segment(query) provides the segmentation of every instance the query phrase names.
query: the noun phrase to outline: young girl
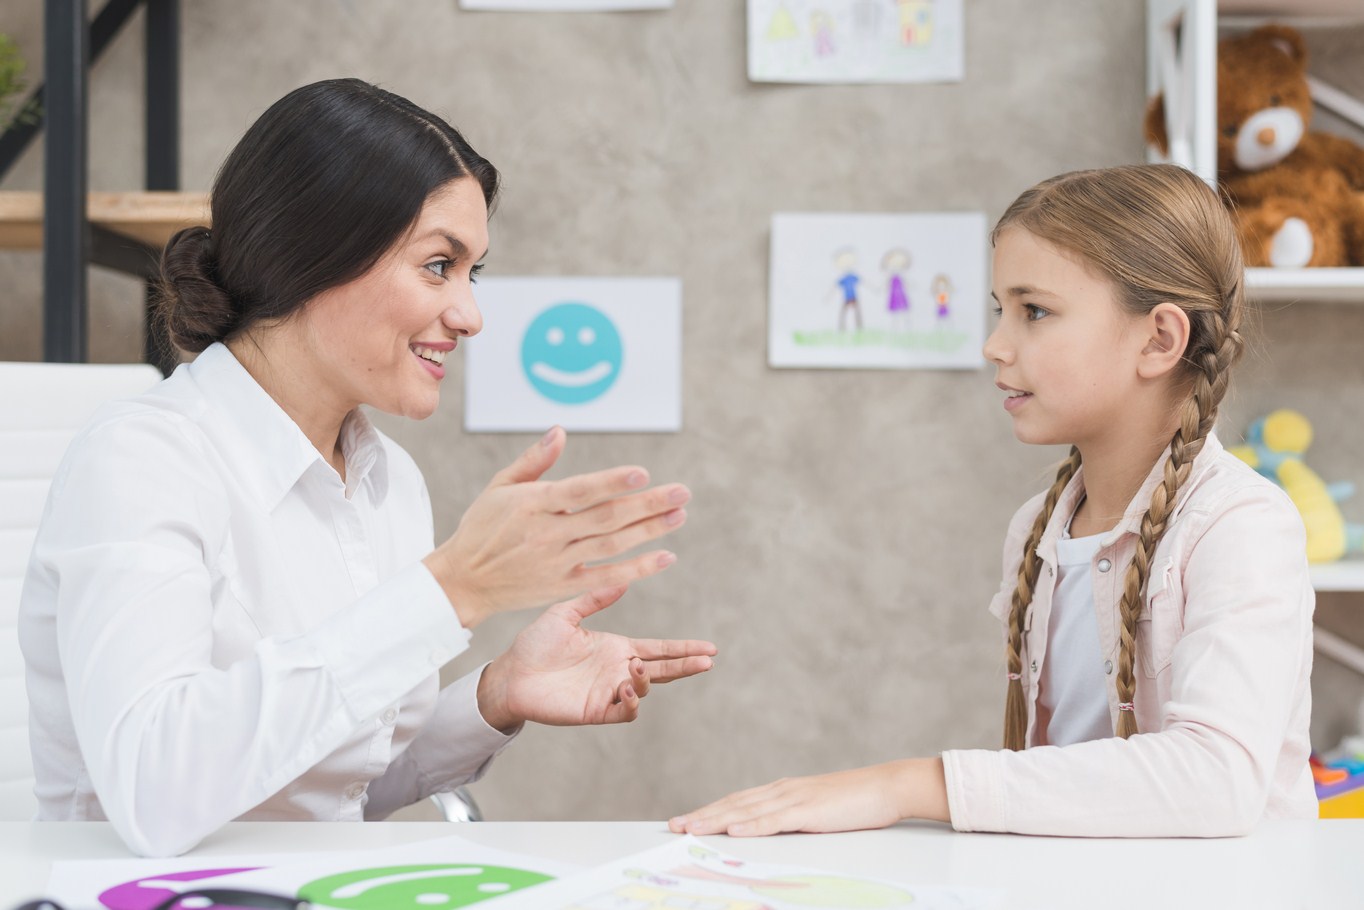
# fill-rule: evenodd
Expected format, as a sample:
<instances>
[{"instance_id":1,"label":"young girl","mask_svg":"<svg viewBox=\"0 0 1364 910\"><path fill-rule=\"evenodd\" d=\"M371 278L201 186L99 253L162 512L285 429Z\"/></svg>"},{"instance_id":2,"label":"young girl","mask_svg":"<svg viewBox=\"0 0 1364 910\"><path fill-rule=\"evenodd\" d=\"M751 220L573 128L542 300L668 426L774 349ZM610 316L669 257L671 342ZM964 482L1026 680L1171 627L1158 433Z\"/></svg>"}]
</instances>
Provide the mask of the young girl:
<instances>
[{"instance_id":1,"label":"young girl","mask_svg":"<svg viewBox=\"0 0 1364 910\"><path fill-rule=\"evenodd\" d=\"M1003 621L1008 666L1003 751L956 751L811 778L786 780L735 794L671 821L673 831L751 835L880 827L908 817L950 821L957 830L1100 836L1215 836L1247 833L1260 819L1316 817L1316 806L1308 763L1313 592L1308 577L1302 521L1284 493L1226 452L1211 429L1242 343L1243 269L1233 224L1215 193L1195 176L1175 166L1136 166L1061 175L1026 191L1005 213L993 232L993 285L1000 321L984 347L1018 438L1029 444L1068 443L1073 447L1050 489L1022 506L1010 525L1004 549L1004 580L990 610Z\"/></svg>"}]
</instances>

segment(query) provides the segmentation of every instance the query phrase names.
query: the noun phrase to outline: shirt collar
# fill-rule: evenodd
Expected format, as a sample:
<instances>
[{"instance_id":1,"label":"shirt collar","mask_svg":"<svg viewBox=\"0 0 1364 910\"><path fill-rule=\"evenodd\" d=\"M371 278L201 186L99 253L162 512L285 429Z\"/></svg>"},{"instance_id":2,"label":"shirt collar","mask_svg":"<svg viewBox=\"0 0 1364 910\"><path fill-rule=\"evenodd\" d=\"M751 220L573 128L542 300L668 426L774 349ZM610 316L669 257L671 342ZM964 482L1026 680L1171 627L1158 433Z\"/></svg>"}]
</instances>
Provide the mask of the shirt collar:
<instances>
[{"instance_id":1,"label":"shirt collar","mask_svg":"<svg viewBox=\"0 0 1364 910\"><path fill-rule=\"evenodd\" d=\"M265 510L273 510L313 465L335 480L337 476L296 423L256 381L224 344L216 343L205 349L187 368L206 401L223 420L214 423L212 433L235 464L239 478L253 491ZM347 468L345 496L349 497L369 475L376 499L382 499L386 492L385 473L386 458L382 438L365 415L357 408L343 422L340 441Z\"/></svg>"},{"instance_id":2,"label":"shirt collar","mask_svg":"<svg viewBox=\"0 0 1364 910\"><path fill-rule=\"evenodd\" d=\"M1125 534L1139 532L1142 520L1148 509L1156 486L1163 481L1165 466L1171 449L1167 446L1128 505L1122 518L1117 525L1103 536L1101 547L1111 546ZM1038 553L1044 558L1050 559L1055 550L1055 542L1061 535L1084 494L1084 468L1083 463L1063 490L1037 548ZM1188 477L1178 492L1174 508L1176 512L1191 493L1200 478L1225 450L1214 432L1210 432L1193 464Z\"/></svg>"}]
</instances>

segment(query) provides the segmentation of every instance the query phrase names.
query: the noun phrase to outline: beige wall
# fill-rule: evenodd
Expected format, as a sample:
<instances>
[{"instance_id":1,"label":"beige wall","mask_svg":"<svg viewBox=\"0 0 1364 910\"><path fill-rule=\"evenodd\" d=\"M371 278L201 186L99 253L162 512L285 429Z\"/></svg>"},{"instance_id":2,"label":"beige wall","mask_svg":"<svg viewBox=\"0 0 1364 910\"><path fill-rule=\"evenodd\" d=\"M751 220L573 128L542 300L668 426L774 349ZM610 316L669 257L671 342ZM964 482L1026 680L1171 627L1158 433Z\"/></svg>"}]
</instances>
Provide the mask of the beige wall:
<instances>
[{"instance_id":1,"label":"beige wall","mask_svg":"<svg viewBox=\"0 0 1364 910\"><path fill-rule=\"evenodd\" d=\"M1028 184L1059 171L1140 160L1144 75L1143 3L967 0L965 82L952 85L841 87L753 86L744 77L744 4L737 0L681 0L671 13L547 16L460 13L455 0L355 1L184 3L184 185L207 189L217 165L250 121L285 91L319 78L353 74L377 82L449 117L506 175L489 264L491 274L680 275L684 283L684 431L675 435L575 435L557 475L621 462L645 463L657 479L683 479L695 492L689 524L673 541L680 564L640 586L595 625L635 634L712 637L722 648L717 669L700 679L655 691L634 726L591 730L530 729L474 790L490 816L502 818L661 818L740 785L949 747L995 745L1002 702L998 634L983 609L997 582L1000 540L1011 511L1041 484L1057 452L1015 443L988 372L772 371L765 362L768 221L773 211L984 210L992 220ZM1327 478L1364 481L1364 305L1265 308L1262 340L1229 404L1224 436L1235 435L1248 417L1290 403L1316 418L1320 437L1312 461ZM438 533L448 533L489 475L531 440L529 436L465 435L461 426L462 379L454 370L439 414L422 424L382 421L423 465L434 498ZM136 189L141 173L141 33L129 30L92 73L92 189ZM38 256L0 253L0 359L40 358ZM92 269L94 360L137 358L140 297L136 283ZM1323 665L1317 728L1321 745L1334 744L1364 691L1353 675ZM35 67L41 63L39 0L7 0L0 27L15 34ZM460 672L497 653L526 617L512 617L481 628ZM2 188L39 187L40 151L32 149ZM1352 62L1335 76L1364 94L1364 68ZM1341 607L1344 625L1364 626L1364 598Z\"/></svg>"}]
</instances>

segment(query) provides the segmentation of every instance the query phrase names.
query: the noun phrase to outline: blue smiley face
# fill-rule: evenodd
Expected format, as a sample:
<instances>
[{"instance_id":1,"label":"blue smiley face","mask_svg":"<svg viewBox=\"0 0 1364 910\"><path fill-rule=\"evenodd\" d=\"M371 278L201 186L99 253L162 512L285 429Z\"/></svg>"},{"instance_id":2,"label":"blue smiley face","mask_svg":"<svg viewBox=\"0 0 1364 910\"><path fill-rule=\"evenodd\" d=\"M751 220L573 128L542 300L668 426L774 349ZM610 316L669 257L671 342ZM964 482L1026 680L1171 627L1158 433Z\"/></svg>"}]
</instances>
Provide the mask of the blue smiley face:
<instances>
[{"instance_id":1,"label":"blue smiley face","mask_svg":"<svg viewBox=\"0 0 1364 910\"><path fill-rule=\"evenodd\" d=\"M571 302L556 304L538 315L524 334L521 350L523 369L532 386L549 400L564 404L582 404L597 399L612 386L620 372L623 354L621 338L615 326L605 314L593 307L582 303Z\"/></svg>"}]
</instances>

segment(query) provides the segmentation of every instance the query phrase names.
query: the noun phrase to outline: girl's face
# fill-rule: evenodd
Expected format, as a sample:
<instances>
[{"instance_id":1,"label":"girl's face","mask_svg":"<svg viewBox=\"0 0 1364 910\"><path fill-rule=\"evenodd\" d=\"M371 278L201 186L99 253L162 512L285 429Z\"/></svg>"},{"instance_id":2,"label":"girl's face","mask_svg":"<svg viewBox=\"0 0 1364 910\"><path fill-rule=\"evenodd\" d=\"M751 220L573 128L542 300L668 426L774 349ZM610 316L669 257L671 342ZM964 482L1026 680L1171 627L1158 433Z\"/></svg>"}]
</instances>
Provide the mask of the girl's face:
<instances>
[{"instance_id":1,"label":"girl's face","mask_svg":"<svg viewBox=\"0 0 1364 910\"><path fill-rule=\"evenodd\" d=\"M1010 227L1000 234L993 255L993 291L999 319L982 352L996 367L996 385L1006 393L1004 406L1011 416L1016 437L1025 443L1078 445L1082 448L1109 439L1122 432L1124 408L1134 404L1141 392L1137 365L1145 340L1140 320L1119 307L1112 284L1075 258L1020 228Z\"/></svg>"},{"instance_id":2,"label":"girl's face","mask_svg":"<svg viewBox=\"0 0 1364 910\"><path fill-rule=\"evenodd\" d=\"M368 272L348 283L328 290L309 301L303 311L301 331L295 334L320 371L324 394L335 396L342 412L364 403L387 413L423 420L435 411L445 370L444 361L460 340L479 333L483 323L472 292L473 279L488 248L487 208L480 184L469 176L445 184L428 197L411 232L400 239Z\"/></svg>"}]
</instances>

